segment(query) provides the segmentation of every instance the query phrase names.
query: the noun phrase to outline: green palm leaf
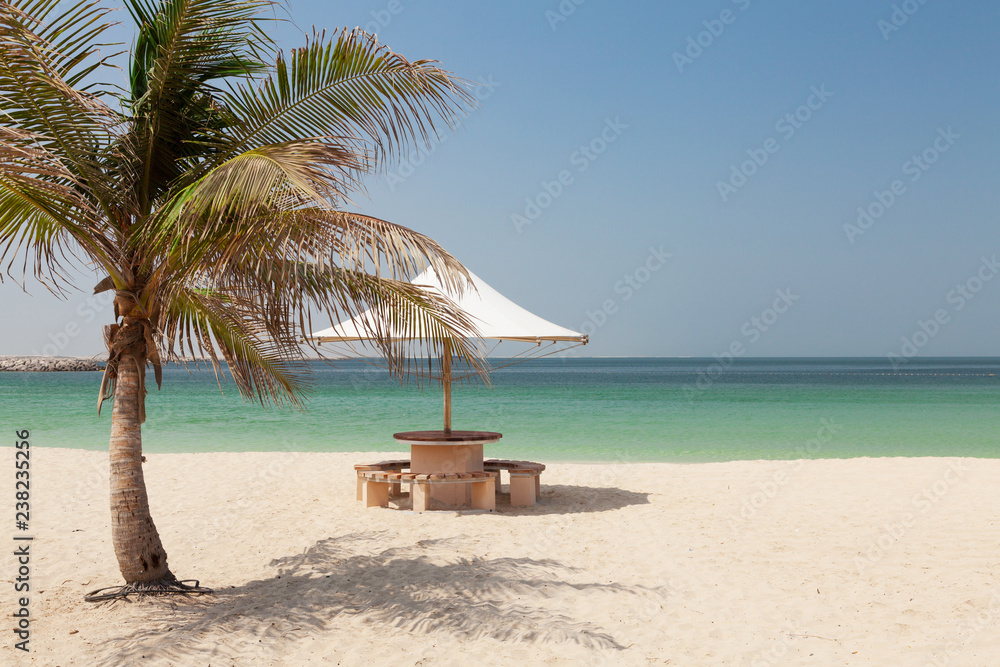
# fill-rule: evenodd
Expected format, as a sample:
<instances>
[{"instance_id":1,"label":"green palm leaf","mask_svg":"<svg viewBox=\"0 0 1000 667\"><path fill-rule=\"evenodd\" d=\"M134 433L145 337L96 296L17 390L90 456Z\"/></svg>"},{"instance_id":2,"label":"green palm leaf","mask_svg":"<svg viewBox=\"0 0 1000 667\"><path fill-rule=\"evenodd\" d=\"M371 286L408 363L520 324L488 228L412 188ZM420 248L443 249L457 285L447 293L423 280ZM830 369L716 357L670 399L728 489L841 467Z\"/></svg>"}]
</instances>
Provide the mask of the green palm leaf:
<instances>
[{"instance_id":1,"label":"green palm leaf","mask_svg":"<svg viewBox=\"0 0 1000 667\"><path fill-rule=\"evenodd\" d=\"M37 137L26 132L0 127L0 238L7 241L0 251L0 261L15 257L23 249L31 248L35 255L33 263L36 277L56 289L68 278L61 260L80 247L93 261L104 262L113 250L100 233L100 213L92 208L74 174L52 153L40 147Z\"/></svg>"},{"instance_id":2,"label":"green palm leaf","mask_svg":"<svg viewBox=\"0 0 1000 667\"><path fill-rule=\"evenodd\" d=\"M218 375L220 355L224 359L241 394L260 401L301 405L300 397L309 385L304 379L300 352L288 341L269 336L266 327L248 306L252 305L230 295L218 295L210 290L183 288L176 291L160 326L164 334L164 345L170 358L182 357L185 344L192 357L198 358L207 354Z\"/></svg>"},{"instance_id":3,"label":"green palm leaf","mask_svg":"<svg viewBox=\"0 0 1000 667\"><path fill-rule=\"evenodd\" d=\"M273 73L257 87L240 83L224 97L227 107L233 109L244 122L232 129L230 152L241 152L257 146L293 141L303 136L325 136L350 137L352 143L360 148L370 148L377 162L389 157L412 141L429 141L437 117L449 124L456 122L462 110L472 105L474 99L432 61L410 62L381 44L372 36L358 29L345 30L334 40L328 41L324 33L315 34L311 44L292 52L288 59L279 53Z\"/></svg>"},{"instance_id":4,"label":"green palm leaf","mask_svg":"<svg viewBox=\"0 0 1000 667\"><path fill-rule=\"evenodd\" d=\"M146 0L127 0L126 5L140 27L134 50L130 78L135 138L130 158L138 163L140 210L146 214L166 187L190 168L214 141L213 135L229 122L227 113L211 100L218 92L212 82L231 77L249 77L266 69L258 54L270 41L256 20L262 9L272 6L272 2L239 0L165 0L155 4Z\"/></svg>"}]
</instances>

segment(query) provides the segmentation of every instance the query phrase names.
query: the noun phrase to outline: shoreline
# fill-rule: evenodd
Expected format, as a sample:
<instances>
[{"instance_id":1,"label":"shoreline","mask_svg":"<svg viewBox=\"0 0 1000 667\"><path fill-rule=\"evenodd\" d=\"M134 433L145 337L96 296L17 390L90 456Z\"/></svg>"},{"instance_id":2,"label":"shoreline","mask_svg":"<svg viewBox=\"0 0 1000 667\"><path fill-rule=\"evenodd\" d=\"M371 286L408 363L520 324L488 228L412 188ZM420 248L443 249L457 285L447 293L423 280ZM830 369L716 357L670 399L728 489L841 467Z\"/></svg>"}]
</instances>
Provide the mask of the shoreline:
<instances>
[{"instance_id":1,"label":"shoreline","mask_svg":"<svg viewBox=\"0 0 1000 667\"><path fill-rule=\"evenodd\" d=\"M547 465L598 466L649 466L654 465L677 466L688 466L748 463L753 464L797 464L801 462L842 461L890 461L949 460L956 459L987 462L1000 462L1000 453L996 456L934 455L921 454L915 455L864 455L835 457L831 456L812 458L742 458L718 460L644 460L622 457L603 460L562 458L545 451L514 457L520 460L536 460ZM154 447L145 446L143 450L145 456L186 456L231 455L238 456L271 454L285 456L320 455L359 457L359 461L397 458L408 451L403 446L393 449L373 449L348 451L293 449L262 449L179 451L161 451ZM90 448L71 446L32 445L33 450L71 451L107 454L107 442L102 441L99 445ZM491 451L490 456L501 454Z\"/></svg>"},{"instance_id":2,"label":"shoreline","mask_svg":"<svg viewBox=\"0 0 1000 667\"><path fill-rule=\"evenodd\" d=\"M518 455L517 460L537 460L548 465L601 466L645 466L650 465L689 466L749 463L795 464L801 462L842 461L935 460L949 460L956 459L989 462L1000 462L1000 454L995 456L935 455L863 455L838 457L796 458L744 458L717 460L644 460L621 457L603 460L562 458L540 450L537 454ZM182 456L274 454L284 456L321 455L362 457L358 460L397 458L408 451L406 447L391 449L374 449L346 451L294 449L264 449L179 451L160 451L154 447L144 447L143 454L149 456ZM107 453L107 443L102 441L99 445L91 448L70 446L33 445L32 449L40 449L97 453Z\"/></svg>"},{"instance_id":3,"label":"shoreline","mask_svg":"<svg viewBox=\"0 0 1000 667\"><path fill-rule=\"evenodd\" d=\"M212 598L153 600L106 606L86 605L82 594L117 582L107 501L107 452L33 446L31 459L33 524L32 658L39 664L86 665L140 660L154 665L384 663L404 665L445 655L460 663L493 654L499 664L653 664L668 656L682 664L953 664L1000 663L1000 640L991 629L1000 618L1000 565L995 556L1000 536L1000 500L994 492L1000 460L939 457L685 463L546 463L538 505L513 509L505 492L497 497L497 513L411 512L362 506L355 499L354 463L378 460L381 453L253 452L249 453L147 454L144 468L152 513L174 572L217 590ZM9 642L0 649L4 664L25 664ZM13 475L5 475L0 493L13 493Z\"/></svg>"}]
</instances>

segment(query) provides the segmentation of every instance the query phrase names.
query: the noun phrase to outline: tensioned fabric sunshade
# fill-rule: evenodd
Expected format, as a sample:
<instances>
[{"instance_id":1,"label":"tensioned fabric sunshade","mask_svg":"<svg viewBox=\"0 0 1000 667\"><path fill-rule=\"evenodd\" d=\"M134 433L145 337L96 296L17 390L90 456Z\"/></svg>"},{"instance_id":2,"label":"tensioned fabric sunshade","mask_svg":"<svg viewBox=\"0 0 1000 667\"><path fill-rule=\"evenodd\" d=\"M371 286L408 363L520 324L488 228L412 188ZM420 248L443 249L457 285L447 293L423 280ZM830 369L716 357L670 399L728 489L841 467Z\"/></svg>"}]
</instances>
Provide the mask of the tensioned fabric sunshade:
<instances>
[{"instance_id":1,"label":"tensioned fabric sunshade","mask_svg":"<svg viewBox=\"0 0 1000 667\"><path fill-rule=\"evenodd\" d=\"M528 311L505 297L471 272L468 273L476 290L466 288L460 298L451 297L443 287L433 268L429 268L411 281L411 283L450 297L460 308L471 316L481 338L538 343L545 341L561 341L585 344L588 340L588 336L554 324ZM376 315L370 310L347 321L324 330L312 333L310 337L321 343L327 343L362 341L371 337L366 334L365 322L373 322Z\"/></svg>"},{"instance_id":2,"label":"tensioned fabric sunshade","mask_svg":"<svg viewBox=\"0 0 1000 667\"><path fill-rule=\"evenodd\" d=\"M524 309L502 295L472 273L468 273L476 290L466 288L461 296L456 299L450 296L431 267L410 281L412 284L433 291L450 299L471 317L480 338L533 343L539 346L544 342L554 345L559 342L574 343L570 347L587 344L588 336L554 324ZM347 343L366 341L372 337L365 332L375 330L388 333L388 337L403 340L413 340L413 334L394 333L391 327L378 320L379 314L369 310L351 319L321 331L312 333L310 337L320 343ZM444 433L451 434L451 386L452 382L450 341L445 340L443 345L441 382L444 390Z\"/></svg>"}]
</instances>

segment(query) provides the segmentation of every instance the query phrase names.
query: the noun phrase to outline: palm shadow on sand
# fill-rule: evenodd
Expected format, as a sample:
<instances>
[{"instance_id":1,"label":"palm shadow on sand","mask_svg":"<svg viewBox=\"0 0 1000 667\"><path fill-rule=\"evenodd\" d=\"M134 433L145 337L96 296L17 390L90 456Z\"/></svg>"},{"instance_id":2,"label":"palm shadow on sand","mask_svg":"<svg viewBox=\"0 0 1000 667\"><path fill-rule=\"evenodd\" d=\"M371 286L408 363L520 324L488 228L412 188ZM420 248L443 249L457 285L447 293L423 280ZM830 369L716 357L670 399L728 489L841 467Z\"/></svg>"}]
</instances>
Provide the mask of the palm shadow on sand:
<instances>
[{"instance_id":1,"label":"palm shadow on sand","mask_svg":"<svg viewBox=\"0 0 1000 667\"><path fill-rule=\"evenodd\" d=\"M501 641L577 645L599 650L624 648L607 630L586 619L567 616L564 596L603 596L602 605L615 601L658 608L667 597L667 588L578 581L587 573L550 559L461 557L465 538L430 539L387 550L384 544L399 537L383 531L358 533L321 540L302 553L276 559L269 564L277 570L275 576L219 591L211 598L145 602L147 616L141 631L108 642L108 654L126 663L141 659L177 664L231 660L241 665L274 657L311 634L328 631L337 624L369 623L417 634L447 633L462 640L490 637ZM191 640L207 633L230 638L215 646L192 646ZM555 606L547 602L558 596Z\"/></svg>"}]
</instances>

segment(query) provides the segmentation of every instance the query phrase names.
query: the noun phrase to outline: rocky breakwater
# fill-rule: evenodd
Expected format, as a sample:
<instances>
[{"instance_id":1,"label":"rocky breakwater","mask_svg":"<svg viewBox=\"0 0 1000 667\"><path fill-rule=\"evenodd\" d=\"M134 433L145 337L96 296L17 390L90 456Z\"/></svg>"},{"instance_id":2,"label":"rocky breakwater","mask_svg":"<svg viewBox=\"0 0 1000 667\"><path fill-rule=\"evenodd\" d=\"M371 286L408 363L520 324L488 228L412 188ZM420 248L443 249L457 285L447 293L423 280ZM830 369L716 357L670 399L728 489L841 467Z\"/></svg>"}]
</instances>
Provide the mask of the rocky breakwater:
<instances>
[{"instance_id":1,"label":"rocky breakwater","mask_svg":"<svg viewBox=\"0 0 1000 667\"><path fill-rule=\"evenodd\" d=\"M47 356L0 356L0 371L40 372L61 371L102 371L105 363L89 358L57 357Z\"/></svg>"}]
</instances>

